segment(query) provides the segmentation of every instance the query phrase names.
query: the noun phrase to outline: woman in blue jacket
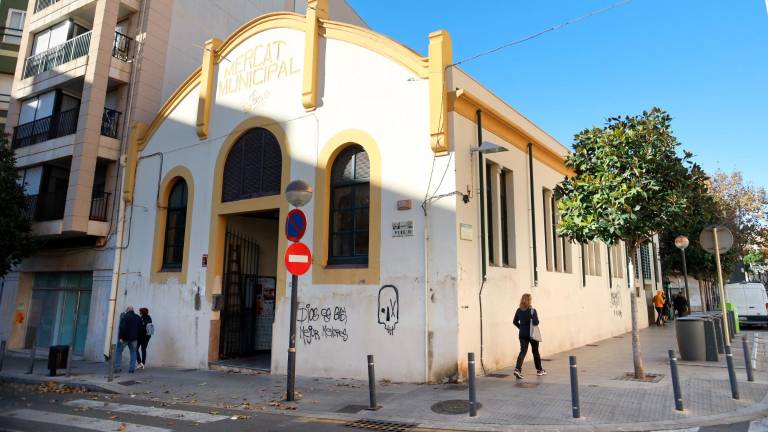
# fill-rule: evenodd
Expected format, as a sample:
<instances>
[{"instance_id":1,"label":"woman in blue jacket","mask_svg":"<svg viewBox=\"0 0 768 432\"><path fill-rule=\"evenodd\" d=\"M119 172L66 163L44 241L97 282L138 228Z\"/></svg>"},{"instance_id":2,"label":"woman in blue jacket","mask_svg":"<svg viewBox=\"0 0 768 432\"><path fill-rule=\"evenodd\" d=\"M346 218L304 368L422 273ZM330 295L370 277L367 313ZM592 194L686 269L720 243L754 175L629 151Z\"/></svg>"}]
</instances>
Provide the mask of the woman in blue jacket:
<instances>
[{"instance_id":1,"label":"woman in blue jacket","mask_svg":"<svg viewBox=\"0 0 768 432\"><path fill-rule=\"evenodd\" d=\"M535 340L531 337L532 324L538 327L539 319L536 310L532 308L532 299L531 294L527 293L522 295L519 307L516 312L514 318L513 323L519 330L520 352L516 364L514 374L517 379L522 379L523 377L521 368L530 344L533 353L534 361L538 376L546 375L546 371L542 368L539 350L539 341Z\"/></svg>"}]
</instances>

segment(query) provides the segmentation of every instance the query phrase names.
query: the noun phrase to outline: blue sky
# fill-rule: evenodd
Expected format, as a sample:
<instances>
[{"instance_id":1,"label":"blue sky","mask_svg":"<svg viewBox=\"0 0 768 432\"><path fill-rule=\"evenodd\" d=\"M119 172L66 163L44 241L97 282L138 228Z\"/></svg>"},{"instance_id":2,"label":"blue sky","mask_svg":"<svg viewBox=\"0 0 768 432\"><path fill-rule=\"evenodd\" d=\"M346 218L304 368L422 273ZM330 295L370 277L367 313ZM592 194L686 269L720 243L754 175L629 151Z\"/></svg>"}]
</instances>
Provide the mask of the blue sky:
<instances>
[{"instance_id":1,"label":"blue sky","mask_svg":"<svg viewBox=\"0 0 768 432\"><path fill-rule=\"evenodd\" d=\"M525 115L567 146L571 145L573 135L584 128L602 124L607 116L639 113L653 106L661 106L674 117L673 126L683 148L692 151L707 171L741 169L748 182L768 187L768 16L764 0L634 0L629 4L464 65L464 69ZM386 0L347 0L373 29L425 54L430 30L447 29L452 36L456 61L612 4L614 0L543 0L537 1L505 0Z\"/></svg>"}]
</instances>

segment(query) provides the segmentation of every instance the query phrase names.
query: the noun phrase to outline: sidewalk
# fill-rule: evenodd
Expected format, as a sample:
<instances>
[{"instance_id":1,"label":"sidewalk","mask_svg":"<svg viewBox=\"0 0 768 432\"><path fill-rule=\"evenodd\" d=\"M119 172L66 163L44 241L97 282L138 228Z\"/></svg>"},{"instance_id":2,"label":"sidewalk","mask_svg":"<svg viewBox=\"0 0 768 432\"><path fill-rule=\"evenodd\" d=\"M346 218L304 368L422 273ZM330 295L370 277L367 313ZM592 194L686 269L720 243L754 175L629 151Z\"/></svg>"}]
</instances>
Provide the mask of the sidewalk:
<instances>
[{"instance_id":1,"label":"sidewalk","mask_svg":"<svg viewBox=\"0 0 768 432\"><path fill-rule=\"evenodd\" d=\"M273 411L340 422L367 419L416 424L421 428L477 430L645 430L676 429L744 421L768 416L768 376L765 347L760 345L755 382L747 382L740 340L737 335L733 348L740 394L740 400L732 400L724 355L719 363L688 364L682 361L679 367L685 411L675 412L666 349L676 348L673 325L662 328L651 328L640 332L646 372L664 375L656 384L615 379L632 370L630 336L626 334L548 358L544 365L550 374L537 378L530 363L525 364L526 380L516 381L509 369L495 372L503 377L478 377L477 382L477 399L482 405L477 416L440 414L430 409L435 403L448 400L465 400L468 394L464 384L429 385L403 384L379 382L377 386L380 411L367 411L368 395L367 383L353 380L298 377L296 387L302 398L296 404L281 401L285 388L285 376L231 373L205 370L184 370L168 368L152 368L132 374L122 373L111 383L107 382L105 363L78 362L74 364L72 377L48 378L44 360L37 363L34 376L24 375L29 359L7 356L1 376L4 381L56 381L153 400L165 406L184 403L223 408L237 408L249 411ZM571 413L568 355L577 355L582 419L572 419Z\"/></svg>"}]
</instances>

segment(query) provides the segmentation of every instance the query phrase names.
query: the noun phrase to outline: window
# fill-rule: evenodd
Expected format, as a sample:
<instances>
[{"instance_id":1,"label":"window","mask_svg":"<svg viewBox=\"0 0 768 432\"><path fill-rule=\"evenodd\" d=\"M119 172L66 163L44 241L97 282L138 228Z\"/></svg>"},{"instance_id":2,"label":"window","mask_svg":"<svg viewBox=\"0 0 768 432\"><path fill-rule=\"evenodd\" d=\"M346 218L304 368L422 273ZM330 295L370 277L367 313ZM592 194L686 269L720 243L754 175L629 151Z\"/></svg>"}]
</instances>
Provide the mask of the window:
<instances>
[{"instance_id":1,"label":"window","mask_svg":"<svg viewBox=\"0 0 768 432\"><path fill-rule=\"evenodd\" d=\"M500 187L501 232L502 248L502 265L512 267L516 267L515 241L514 232L515 232L514 209L514 193L513 172L502 168L500 175L500 179L499 183Z\"/></svg>"},{"instance_id":2,"label":"window","mask_svg":"<svg viewBox=\"0 0 768 432\"><path fill-rule=\"evenodd\" d=\"M608 249L609 255L609 259L611 267L611 273L613 278L622 278L624 273L623 264L622 249L621 244L622 243L618 242L608 247L610 248Z\"/></svg>"},{"instance_id":3,"label":"window","mask_svg":"<svg viewBox=\"0 0 768 432\"><path fill-rule=\"evenodd\" d=\"M3 37L3 42L17 45L20 44L23 27L26 15L26 11L15 9L9 9L7 14L6 27Z\"/></svg>"},{"instance_id":4,"label":"window","mask_svg":"<svg viewBox=\"0 0 768 432\"><path fill-rule=\"evenodd\" d=\"M595 276L601 276L602 272L600 248L600 243L596 241L592 241L582 245L583 270L586 275Z\"/></svg>"},{"instance_id":5,"label":"window","mask_svg":"<svg viewBox=\"0 0 768 432\"><path fill-rule=\"evenodd\" d=\"M652 277L651 274L651 263L650 257L649 246L647 243L640 246L641 263L643 280L650 281Z\"/></svg>"},{"instance_id":6,"label":"window","mask_svg":"<svg viewBox=\"0 0 768 432\"><path fill-rule=\"evenodd\" d=\"M368 264L369 226L370 184L370 164L368 155L360 145L351 145L340 153L332 165L330 187L330 235L328 264L332 265L347 264Z\"/></svg>"},{"instance_id":7,"label":"window","mask_svg":"<svg viewBox=\"0 0 768 432\"><path fill-rule=\"evenodd\" d=\"M493 175L495 170L493 164L487 162L486 167L486 216L488 247L488 262L492 265L496 263L494 235L494 217L493 213L494 207L494 198L493 187L494 179Z\"/></svg>"},{"instance_id":8,"label":"window","mask_svg":"<svg viewBox=\"0 0 768 432\"><path fill-rule=\"evenodd\" d=\"M544 234L545 244L546 268L549 271L553 271L554 267L553 262L554 262L553 245L550 233L551 233L553 228L552 223L551 201L552 193L549 189L543 188L543 212L545 236Z\"/></svg>"},{"instance_id":9,"label":"window","mask_svg":"<svg viewBox=\"0 0 768 432\"><path fill-rule=\"evenodd\" d=\"M255 128L248 131L238 139L228 154L224 169L222 190L222 200L226 202L280 194L282 158L280 146L275 136L267 130L262 128Z\"/></svg>"},{"instance_id":10,"label":"window","mask_svg":"<svg viewBox=\"0 0 768 432\"><path fill-rule=\"evenodd\" d=\"M182 269L186 226L188 190L186 181L180 178L176 182L171 189L168 200L168 206L166 210L166 218L164 238L163 257L161 269L164 271L169 270L178 270Z\"/></svg>"},{"instance_id":11,"label":"window","mask_svg":"<svg viewBox=\"0 0 768 432\"><path fill-rule=\"evenodd\" d=\"M558 234L557 229L560 220L560 216L557 207L557 202L551 190L544 188L543 192L545 239L545 244L547 263L547 270L551 271L571 273L572 269L571 260L572 262L571 244L569 239Z\"/></svg>"}]
</instances>

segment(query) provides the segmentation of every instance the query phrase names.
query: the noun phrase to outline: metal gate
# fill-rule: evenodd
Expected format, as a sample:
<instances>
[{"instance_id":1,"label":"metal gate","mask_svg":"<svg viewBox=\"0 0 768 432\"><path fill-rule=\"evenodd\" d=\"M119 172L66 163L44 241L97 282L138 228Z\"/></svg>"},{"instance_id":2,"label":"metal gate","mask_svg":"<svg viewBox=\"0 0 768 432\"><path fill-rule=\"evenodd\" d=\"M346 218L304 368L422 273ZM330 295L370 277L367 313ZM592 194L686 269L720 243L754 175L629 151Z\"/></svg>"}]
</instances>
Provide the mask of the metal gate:
<instances>
[{"instance_id":1,"label":"metal gate","mask_svg":"<svg viewBox=\"0 0 768 432\"><path fill-rule=\"evenodd\" d=\"M259 249L258 244L241 234L227 230L225 241L225 247L223 287L223 306L221 312L221 329L219 353L221 358L249 355L255 352L257 348L257 337L258 299L262 294L258 291L262 288L258 285Z\"/></svg>"}]
</instances>

